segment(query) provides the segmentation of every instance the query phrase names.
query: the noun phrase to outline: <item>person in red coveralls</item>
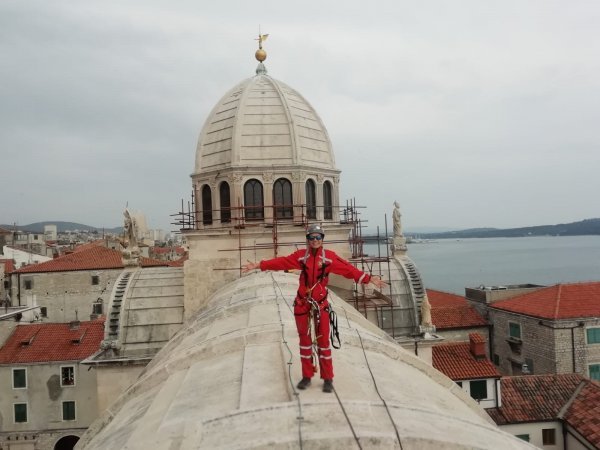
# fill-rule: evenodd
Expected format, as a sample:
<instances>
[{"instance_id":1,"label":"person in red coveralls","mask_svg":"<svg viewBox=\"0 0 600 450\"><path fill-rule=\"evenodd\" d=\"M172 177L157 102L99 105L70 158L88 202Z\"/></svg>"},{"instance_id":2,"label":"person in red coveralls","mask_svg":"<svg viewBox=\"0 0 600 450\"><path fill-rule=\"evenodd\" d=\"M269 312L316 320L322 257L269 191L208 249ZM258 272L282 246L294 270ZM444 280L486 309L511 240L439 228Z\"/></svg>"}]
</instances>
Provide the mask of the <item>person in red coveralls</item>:
<instances>
[{"instance_id":1,"label":"person in red coveralls","mask_svg":"<svg viewBox=\"0 0 600 450\"><path fill-rule=\"evenodd\" d=\"M299 250L287 256L275 258L258 262L250 262L242 267L242 271L246 272L256 269L263 271L270 270L301 270L299 281L299 288L294 303L294 313L299 336L300 354L302 366L302 378L297 387L302 390L309 386L316 369L313 364L312 357L312 343L310 333L310 323L311 299L318 305L319 311L317 321L318 325L317 336L318 355L321 377L324 381L323 392L329 393L333 391L333 369L330 338L330 310L327 298L328 293L327 286L330 272L353 280L357 283L364 284L372 283L380 289L387 284L379 277L364 273L330 250L325 250L322 245L325 234L321 226L313 223L308 229L306 234L307 244L306 250Z\"/></svg>"}]
</instances>

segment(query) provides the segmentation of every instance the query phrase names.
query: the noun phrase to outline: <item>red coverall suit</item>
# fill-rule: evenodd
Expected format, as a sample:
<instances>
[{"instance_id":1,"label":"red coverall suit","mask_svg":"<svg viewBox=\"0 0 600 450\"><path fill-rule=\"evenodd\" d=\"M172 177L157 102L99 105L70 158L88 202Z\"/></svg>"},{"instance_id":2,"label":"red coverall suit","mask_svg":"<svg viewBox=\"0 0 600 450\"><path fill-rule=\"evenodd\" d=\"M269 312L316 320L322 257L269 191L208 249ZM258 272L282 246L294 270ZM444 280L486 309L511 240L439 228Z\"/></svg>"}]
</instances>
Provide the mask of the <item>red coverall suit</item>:
<instances>
[{"instance_id":1,"label":"red coverall suit","mask_svg":"<svg viewBox=\"0 0 600 450\"><path fill-rule=\"evenodd\" d=\"M312 378L315 372L315 368L312 362L312 341L309 333L310 305L307 300L309 294L319 305L320 318L317 343L321 378L327 380L333 380L333 368L330 341L330 326L327 296L328 277L331 272L352 279L358 283L369 284L371 276L361 271L333 252L320 247L314 255L309 249L297 251L288 256L260 261L260 271L273 270L302 270L299 282L299 287L294 304L294 312L300 343L300 353L303 377Z\"/></svg>"}]
</instances>

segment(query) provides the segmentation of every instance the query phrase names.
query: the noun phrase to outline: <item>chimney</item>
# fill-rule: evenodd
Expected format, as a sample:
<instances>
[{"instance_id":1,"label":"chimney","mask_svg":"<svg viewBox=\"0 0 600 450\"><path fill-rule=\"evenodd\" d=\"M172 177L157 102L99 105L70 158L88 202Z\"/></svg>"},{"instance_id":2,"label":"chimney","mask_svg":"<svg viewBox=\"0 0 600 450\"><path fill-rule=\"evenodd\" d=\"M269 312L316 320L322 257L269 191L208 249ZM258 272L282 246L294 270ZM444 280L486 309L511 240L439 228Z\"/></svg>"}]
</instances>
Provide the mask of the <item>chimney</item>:
<instances>
[{"instance_id":1,"label":"chimney","mask_svg":"<svg viewBox=\"0 0 600 450\"><path fill-rule=\"evenodd\" d=\"M486 354L485 343L486 343L485 338L478 333L470 333L469 336L470 350L475 359L480 360L486 358Z\"/></svg>"}]
</instances>

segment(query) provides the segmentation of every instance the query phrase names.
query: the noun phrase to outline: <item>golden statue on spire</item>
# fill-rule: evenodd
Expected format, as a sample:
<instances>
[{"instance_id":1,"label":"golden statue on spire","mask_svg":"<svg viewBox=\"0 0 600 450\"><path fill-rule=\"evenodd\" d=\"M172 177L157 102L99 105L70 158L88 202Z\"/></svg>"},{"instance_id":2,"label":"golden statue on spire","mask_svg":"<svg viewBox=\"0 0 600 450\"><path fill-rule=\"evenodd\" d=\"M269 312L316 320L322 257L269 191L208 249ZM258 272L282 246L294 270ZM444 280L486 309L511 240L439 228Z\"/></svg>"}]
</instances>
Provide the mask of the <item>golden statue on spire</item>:
<instances>
[{"instance_id":1,"label":"golden statue on spire","mask_svg":"<svg viewBox=\"0 0 600 450\"><path fill-rule=\"evenodd\" d=\"M259 48L255 54L255 58L260 62L262 63L267 58L267 54L265 50L262 47L262 42L263 42L268 38L269 34L261 34L260 31L260 26L259 28L259 32L257 42L258 40Z\"/></svg>"}]
</instances>

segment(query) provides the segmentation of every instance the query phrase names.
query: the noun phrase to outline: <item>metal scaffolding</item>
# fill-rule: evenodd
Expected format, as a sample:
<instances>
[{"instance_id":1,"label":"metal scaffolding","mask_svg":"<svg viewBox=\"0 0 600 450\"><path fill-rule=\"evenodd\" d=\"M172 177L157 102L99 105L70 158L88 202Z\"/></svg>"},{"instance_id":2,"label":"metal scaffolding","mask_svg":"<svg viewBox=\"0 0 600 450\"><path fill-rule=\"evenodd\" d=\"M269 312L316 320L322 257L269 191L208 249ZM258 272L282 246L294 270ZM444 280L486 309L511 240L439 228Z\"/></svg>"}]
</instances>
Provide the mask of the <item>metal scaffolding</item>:
<instances>
[{"instance_id":1,"label":"metal scaffolding","mask_svg":"<svg viewBox=\"0 0 600 450\"><path fill-rule=\"evenodd\" d=\"M235 230L239 245L234 249L220 249L219 251L238 252L238 266L213 270L235 270L241 272L245 252L255 252L259 250L272 249L274 257L278 256L282 248L305 245L305 241L289 242L281 242L279 238L279 227L292 225L305 229L309 223L318 221L325 227L330 224L351 226L348 240L328 240L329 243L348 243L351 255L349 261L358 268L367 273L373 273L374 267L376 273L381 274L388 285L384 292L375 291L371 294L367 294L363 286L354 285L353 291L343 291L339 290L343 299L393 337L397 336L395 325L394 314L399 315L398 308L392 301L390 239L387 230L387 215L385 219L385 232L381 233L378 225L376 234L365 234L366 222L361 219L361 211L367 208L357 205L355 199L348 200L345 205L331 206L338 211L339 220L315 218L325 216L324 211L320 214L315 213L321 206L298 204L247 207L240 204L231 207L206 211L199 211L192 191L191 201L186 203L182 199L180 211L170 216L175 219L172 223L182 233L203 230ZM243 245L243 233L259 228L271 230L271 242ZM367 246L376 254L367 254ZM311 214L306 213L311 209Z\"/></svg>"}]
</instances>

